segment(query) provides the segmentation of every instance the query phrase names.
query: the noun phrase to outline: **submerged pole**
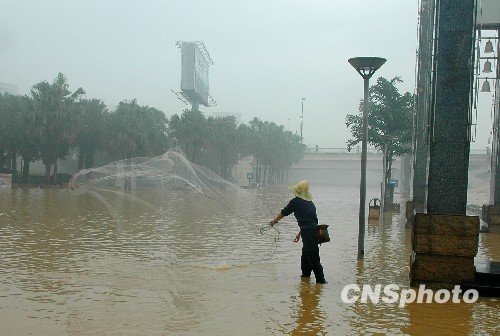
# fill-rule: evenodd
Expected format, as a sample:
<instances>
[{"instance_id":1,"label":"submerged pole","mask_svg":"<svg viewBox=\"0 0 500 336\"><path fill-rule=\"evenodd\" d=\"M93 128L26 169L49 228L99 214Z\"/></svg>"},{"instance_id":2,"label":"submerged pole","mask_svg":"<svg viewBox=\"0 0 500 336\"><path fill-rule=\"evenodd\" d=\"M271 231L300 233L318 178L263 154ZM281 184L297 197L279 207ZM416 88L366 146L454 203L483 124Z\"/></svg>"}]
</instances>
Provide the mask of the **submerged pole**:
<instances>
[{"instance_id":1,"label":"submerged pole","mask_svg":"<svg viewBox=\"0 0 500 336\"><path fill-rule=\"evenodd\" d=\"M367 155L368 129L369 80L376 71L386 62L386 58L374 57L356 57L354 58L350 58L348 61L356 70L360 74L364 81L364 96L363 103L362 126L362 137L361 170L360 193L359 222L358 245L358 260L362 260L364 256L365 217L366 201L366 177Z\"/></svg>"},{"instance_id":2,"label":"submerged pole","mask_svg":"<svg viewBox=\"0 0 500 336\"><path fill-rule=\"evenodd\" d=\"M368 95L369 87L369 78L364 78L364 98L363 103L362 138L361 167L360 197L359 216L358 248L358 253L357 257L359 261L364 258L364 247L365 225L366 194L366 172L367 160L368 122L368 105L369 93Z\"/></svg>"}]
</instances>

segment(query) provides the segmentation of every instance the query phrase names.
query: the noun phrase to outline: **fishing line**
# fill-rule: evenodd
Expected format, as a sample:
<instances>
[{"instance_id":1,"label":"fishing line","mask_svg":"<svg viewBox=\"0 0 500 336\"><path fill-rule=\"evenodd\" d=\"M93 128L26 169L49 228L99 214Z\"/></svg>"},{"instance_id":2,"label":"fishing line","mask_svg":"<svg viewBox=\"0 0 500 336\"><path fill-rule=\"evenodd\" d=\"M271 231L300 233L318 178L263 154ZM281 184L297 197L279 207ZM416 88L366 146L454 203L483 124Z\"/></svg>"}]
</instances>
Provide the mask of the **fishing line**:
<instances>
[{"instance_id":1,"label":"fishing line","mask_svg":"<svg viewBox=\"0 0 500 336\"><path fill-rule=\"evenodd\" d=\"M210 196L203 193L202 194L202 195L209 199L218 203L237 217L246 221L256 228L258 228L258 226L254 224L253 225L251 220L240 215L223 202L215 198ZM259 232L263 235L272 228L277 232L278 236L280 235L280 231L274 226L272 226L268 224L268 225L259 229ZM271 214L273 213L269 210Z\"/></svg>"},{"instance_id":2,"label":"fishing line","mask_svg":"<svg viewBox=\"0 0 500 336\"><path fill-rule=\"evenodd\" d=\"M277 253L278 248L281 235L281 232L274 226L268 225L258 230L263 235L272 228L276 231L276 237L274 237L275 246L273 252L271 256L255 260L249 262L250 266L252 264L260 263L266 261L272 260ZM202 195L211 200L216 202L221 205L226 209L237 217L246 221L255 227L259 227L252 223L252 221L240 215L223 202L217 199L206 194L202 193ZM234 267L239 265L233 264L229 264L228 267ZM273 213L268 209L271 214Z\"/></svg>"},{"instance_id":3,"label":"fishing line","mask_svg":"<svg viewBox=\"0 0 500 336\"><path fill-rule=\"evenodd\" d=\"M206 167L197 165L191 162L181 153L174 151L168 151L164 154L151 158L144 158L140 157L117 161L98 167L82 170L73 175L69 184L73 190L78 188L88 190L90 194L103 203L114 221L113 230L117 226L118 214L103 196L119 196L137 202L149 210L159 210L160 208L139 197L140 194L133 194L131 190L145 190L152 190L156 187L166 197L174 197L169 191L183 190L202 195L206 198L218 204L235 218L242 220L257 230L248 232L253 236L253 231L258 238L272 232L271 237L266 237L264 242L257 244L259 249L263 248L266 256L270 254L273 244L275 246L271 257L254 260L249 264L271 259L276 254L281 236L280 230L270 224L260 225L251 212L241 214L238 209L227 204L227 192L232 192L229 199L239 193L240 188L217 175ZM267 209L273 215L265 203L258 199L251 205L255 204L258 216ZM253 247L249 254L254 255L256 251Z\"/></svg>"}]
</instances>

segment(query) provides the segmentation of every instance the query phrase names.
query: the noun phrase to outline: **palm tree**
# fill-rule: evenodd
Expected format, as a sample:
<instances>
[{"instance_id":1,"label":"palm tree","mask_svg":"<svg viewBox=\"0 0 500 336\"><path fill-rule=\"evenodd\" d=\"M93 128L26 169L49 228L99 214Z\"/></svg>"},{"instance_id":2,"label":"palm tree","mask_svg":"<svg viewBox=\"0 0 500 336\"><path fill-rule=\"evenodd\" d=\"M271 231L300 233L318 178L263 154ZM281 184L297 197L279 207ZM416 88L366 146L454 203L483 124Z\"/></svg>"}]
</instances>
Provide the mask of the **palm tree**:
<instances>
[{"instance_id":1,"label":"palm tree","mask_svg":"<svg viewBox=\"0 0 500 336\"><path fill-rule=\"evenodd\" d=\"M184 110L181 116L175 115L170 118L170 133L179 140L181 147L189 160L195 163L198 163L198 157L204 144L206 141L206 133L207 121L204 115L200 111L194 110Z\"/></svg>"},{"instance_id":2,"label":"palm tree","mask_svg":"<svg viewBox=\"0 0 500 336\"><path fill-rule=\"evenodd\" d=\"M50 178L52 167L54 167L52 182L57 177L57 160L65 158L76 136L77 109L75 103L84 92L80 87L74 92L70 92L66 77L60 72L51 85L45 81L35 84L31 90L31 106L37 122L40 128L40 156L46 167L45 176L48 184L52 183Z\"/></svg>"},{"instance_id":3,"label":"palm tree","mask_svg":"<svg viewBox=\"0 0 500 336\"><path fill-rule=\"evenodd\" d=\"M79 155L78 162L78 169L93 167L96 152L104 146L105 135L109 112L103 102L97 99L82 99L77 104L78 112L77 127L74 145L78 148Z\"/></svg>"},{"instance_id":4,"label":"palm tree","mask_svg":"<svg viewBox=\"0 0 500 336\"><path fill-rule=\"evenodd\" d=\"M29 97L25 96L18 96L19 104L19 124L20 134L18 152L23 159L22 174L24 183L29 183L30 163L38 159L40 155L39 152L39 146L41 138L40 126L37 122L35 111L31 107L32 105Z\"/></svg>"},{"instance_id":5,"label":"palm tree","mask_svg":"<svg viewBox=\"0 0 500 336\"><path fill-rule=\"evenodd\" d=\"M129 101L125 100L119 103L118 107L115 112L110 115L107 149L115 159L130 159L137 156L151 156L161 154L167 147L167 125L168 121L163 112L151 107L138 105L137 101L134 99Z\"/></svg>"},{"instance_id":6,"label":"palm tree","mask_svg":"<svg viewBox=\"0 0 500 336\"><path fill-rule=\"evenodd\" d=\"M7 171L15 176L17 172L16 165L16 159L19 148L19 142L21 135L20 136L21 129L19 123L20 109L26 107L22 104L22 100L17 96L6 94L2 95L0 93L0 117L2 121L0 124L0 148L2 152L2 159L7 161L5 169Z\"/></svg>"}]
</instances>

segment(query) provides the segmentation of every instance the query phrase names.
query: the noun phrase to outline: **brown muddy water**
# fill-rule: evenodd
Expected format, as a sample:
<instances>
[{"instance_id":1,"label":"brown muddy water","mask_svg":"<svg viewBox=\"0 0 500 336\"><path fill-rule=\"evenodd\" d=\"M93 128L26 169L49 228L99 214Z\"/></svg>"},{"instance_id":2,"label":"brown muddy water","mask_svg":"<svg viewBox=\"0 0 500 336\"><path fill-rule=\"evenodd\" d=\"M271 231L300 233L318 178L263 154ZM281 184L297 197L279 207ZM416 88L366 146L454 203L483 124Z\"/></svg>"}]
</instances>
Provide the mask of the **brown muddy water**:
<instances>
[{"instance_id":1,"label":"brown muddy water","mask_svg":"<svg viewBox=\"0 0 500 336\"><path fill-rule=\"evenodd\" d=\"M388 304L344 304L339 295L346 284L397 284L405 288L409 287L410 233L401 216L396 215L384 224L368 223L366 238L366 255L363 263L356 263L358 195L358 187L311 186L321 223L330 225L331 242L320 247L321 256L328 284L323 286L300 279L300 245L291 241L298 230L293 218L288 218L278 225L280 234L273 230L258 232L286 203L291 195L285 187L267 188L242 194L230 204L236 215L216 202L191 193L139 195L142 202L111 192L101 192L99 197L90 193L75 193L69 190L14 189L0 192L0 335L296 335L500 335L500 301L484 298L473 304L411 304L403 308ZM500 231L481 234L477 261L500 260ZM368 198L377 197L378 189L369 189Z\"/></svg>"}]
</instances>

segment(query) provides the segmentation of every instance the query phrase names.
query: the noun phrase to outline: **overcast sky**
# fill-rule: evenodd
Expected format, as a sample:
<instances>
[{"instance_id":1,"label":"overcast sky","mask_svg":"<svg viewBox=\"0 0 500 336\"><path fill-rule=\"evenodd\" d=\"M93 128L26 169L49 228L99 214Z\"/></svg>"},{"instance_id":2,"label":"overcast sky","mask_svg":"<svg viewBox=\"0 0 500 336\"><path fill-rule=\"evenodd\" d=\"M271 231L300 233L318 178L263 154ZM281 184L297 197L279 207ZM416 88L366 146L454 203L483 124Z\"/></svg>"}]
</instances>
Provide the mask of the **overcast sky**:
<instances>
[{"instance_id":1,"label":"overcast sky","mask_svg":"<svg viewBox=\"0 0 500 336\"><path fill-rule=\"evenodd\" d=\"M52 81L59 71L67 76L72 89L85 88L88 98L100 98L112 106L124 99L137 98L140 104L157 107L169 116L182 111L185 107L169 90L180 88L180 52L175 45L176 41L203 40L215 64L210 69L210 91L219 104L215 107L202 109L208 115L215 112L239 114L245 122L255 116L282 124L293 132L298 131L301 99L305 98L304 138L306 144L324 147L344 147L349 134L344 122L346 113L355 113L362 93L362 80L346 61L353 56L379 56L389 59L376 75L388 78L400 75L404 81L400 90L413 92L415 77L415 55L417 39L417 0L246 0L145 0L0 0L0 81L17 84L20 93L26 93L33 84L42 80ZM487 144L490 125L489 108L479 117L478 141L471 146L483 149Z\"/></svg>"}]
</instances>

